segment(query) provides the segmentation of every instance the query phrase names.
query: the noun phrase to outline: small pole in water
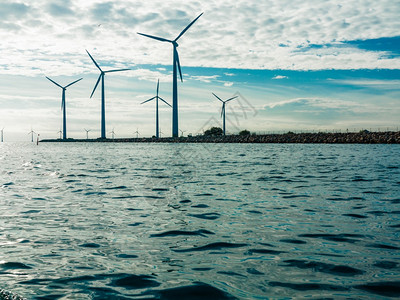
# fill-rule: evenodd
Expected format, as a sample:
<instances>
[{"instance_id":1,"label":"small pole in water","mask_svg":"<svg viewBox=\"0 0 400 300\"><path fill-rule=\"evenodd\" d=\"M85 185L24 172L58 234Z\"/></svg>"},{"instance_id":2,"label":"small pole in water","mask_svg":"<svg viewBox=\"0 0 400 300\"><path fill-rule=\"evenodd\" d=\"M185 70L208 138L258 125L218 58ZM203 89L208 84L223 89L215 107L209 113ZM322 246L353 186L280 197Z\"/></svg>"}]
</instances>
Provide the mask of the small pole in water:
<instances>
[{"instance_id":1,"label":"small pole in water","mask_svg":"<svg viewBox=\"0 0 400 300\"><path fill-rule=\"evenodd\" d=\"M37 137L37 146L39 144L39 140L40 134L38 134Z\"/></svg>"}]
</instances>

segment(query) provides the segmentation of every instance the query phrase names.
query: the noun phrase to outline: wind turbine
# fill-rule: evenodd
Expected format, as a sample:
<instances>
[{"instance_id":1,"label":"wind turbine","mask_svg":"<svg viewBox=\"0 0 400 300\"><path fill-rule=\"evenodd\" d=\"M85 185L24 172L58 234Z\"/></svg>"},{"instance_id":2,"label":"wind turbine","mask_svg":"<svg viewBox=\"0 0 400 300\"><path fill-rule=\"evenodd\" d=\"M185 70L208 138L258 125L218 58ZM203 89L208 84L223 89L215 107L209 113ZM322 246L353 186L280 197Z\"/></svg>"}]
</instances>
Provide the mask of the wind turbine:
<instances>
[{"instance_id":1,"label":"wind turbine","mask_svg":"<svg viewBox=\"0 0 400 300\"><path fill-rule=\"evenodd\" d=\"M59 139L61 139L62 130L61 130L56 133L59 133L60 135Z\"/></svg>"},{"instance_id":2,"label":"wind turbine","mask_svg":"<svg viewBox=\"0 0 400 300\"><path fill-rule=\"evenodd\" d=\"M100 67L87 50L86 51L91 59L95 65L100 71L100 73L99 77L91 94L90 99L93 95L101 79L101 89L102 87L101 94L101 137L102 139L106 139L106 135L105 116L105 98L104 81L104 77L106 73L117 72L131 70L129 69L117 69L105 71L103 71Z\"/></svg>"},{"instance_id":3,"label":"wind turbine","mask_svg":"<svg viewBox=\"0 0 400 300\"><path fill-rule=\"evenodd\" d=\"M177 69L179 69L180 78L183 83L181 68L179 60L179 56L177 50L178 45L177 41L200 17L204 13L201 13L198 17L191 22L174 40L171 40L155 36L145 34L141 33L137 33L140 35L160 41L165 42L170 42L173 46L173 102L172 109L173 107L172 130L172 136L177 138L179 133L178 130L178 100L177 77Z\"/></svg>"},{"instance_id":4,"label":"wind turbine","mask_svg":"<svg viewBox=\"0 0 400 300\"><path fill-rule=\"evenodd\" d=\"M133 133L137 135L136 136L137 139L139 134L138 127L137 130Z\"/></svg>"},{"instance_id":5,"label":"wind turbine","mask_svg":"<svg viewBox=\"0 0 400 300\"><path fill-rule=\"evenodd\" d=\"M37 133L33 131L33 129L31 129L31 130L28 134L28 135L31 134L31 142L35 141L33 139L33 135Z\"/></svg>"},{"instance_id":6,"label":"wind turbine","mask_svg":"<svg viewBox=\"0 0 400 300\"><path fill-rule=\"evenodd\" d=\"M182 138L185 131L186 133L186 130L178 130L181 132L181 136Z\"/></svg>"},{"instance_id":7,"label":"wind turbine","mask_svg":"<svg viewBox=\"0 0 400 300\"><path fill-rule=\"evenodd\" d=\"M1 142L5 141L3 140L4 134L4 126L1 130Z\"/></svg>"},{"instance_id":8,"label":"wind turbine","mask_svg":"<svg viewBox=\"0 0 400 300\"><path fill-rule=\"evenodd\" d=\"M63 138L64 140L67 139L66 122L66 111L65 94L66 88L70 86L83 79L84 78L81 78L65 86L64 87L59 84L48 77L46 76L47 79L62 89L62 98L61 109L63 112ZM60 138L61 140L61 137Z\"/></svg>"},{"instance_id":9,"label":"wind turbine","mask_svg":"<svg viewBox=\"0 0 400 300\"><path fill-rule=\"evenodd\" d=\"M153 100L156 99L156 138L159 138L159 113L158 106L159 108L158 101L159 99L169 106L171 107L171 105L165 101L165 100L160 97L159 96L159 81L158 79L157 85L157 89L156 96L153 97L141 103L142 104Z\"/></svg>"},{"instance_id":10,"label":"wind turbine","mask_svg":"<svg viewBox=\"0 0 400 300\"><path fill-rule=\"evenodd\" d=\"M115 132L114 131L114 127L113 129L110 133L112 134L112 139L114 139Z\"/></svg>"},{"instance_id":11,"label":"wind turbine","mask_svg":"<svg viewBox=\"0 0 400 300\"><path fill-rule=\"evenodd\" d=\"M92 130L88 130L84 128L84 129L86 132L86 137L88 140L88 133Z\"/></svg>"},{"instance_id":12,"label":"wind turbine","mask_svg":"<svg viewBox=\"0 0 400 300\"><path fill-rule=\"evenodd\" d=\"M221 116L222 118L223 116L223 134L225 137L226 133L225 119L226 109L225 111L226 104L227 102L232 100L238 97L238 96L233 97L228 99L224 101L216 95L217 94L212 93L215 97L223 103L222 107Z\"/></svg>"}]
</instances>

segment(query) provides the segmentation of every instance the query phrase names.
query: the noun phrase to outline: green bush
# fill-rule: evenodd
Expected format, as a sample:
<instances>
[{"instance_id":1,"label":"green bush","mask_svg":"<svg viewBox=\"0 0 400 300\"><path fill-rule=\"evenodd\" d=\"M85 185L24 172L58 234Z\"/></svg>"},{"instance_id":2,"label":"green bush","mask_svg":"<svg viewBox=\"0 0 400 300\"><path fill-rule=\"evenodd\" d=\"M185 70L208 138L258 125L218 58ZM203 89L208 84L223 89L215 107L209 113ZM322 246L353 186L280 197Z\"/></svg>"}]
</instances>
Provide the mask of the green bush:
<instances>
[{"instance_id":1,"label":"green bush","mask_svg":"<svg viewBox=\"0 0 400 300\"><path fill-rule=\"evenodd\" d=\"M246 136L250 135L250 131L249 131L245 129L246 130L243 130L239 132L239 136Z\"/></svg>"},{"instance_id":2,"label":"green bush","mask_svg":"<svg viewBox=\"0 0 400 300\"><path fill-rule=\"evenodd\" d=\"M204 135L207 136L221 136L223 134L223 130L221 128L217 127L213 127L209 129L204 132Z\"/></svg>"}]
</instances>

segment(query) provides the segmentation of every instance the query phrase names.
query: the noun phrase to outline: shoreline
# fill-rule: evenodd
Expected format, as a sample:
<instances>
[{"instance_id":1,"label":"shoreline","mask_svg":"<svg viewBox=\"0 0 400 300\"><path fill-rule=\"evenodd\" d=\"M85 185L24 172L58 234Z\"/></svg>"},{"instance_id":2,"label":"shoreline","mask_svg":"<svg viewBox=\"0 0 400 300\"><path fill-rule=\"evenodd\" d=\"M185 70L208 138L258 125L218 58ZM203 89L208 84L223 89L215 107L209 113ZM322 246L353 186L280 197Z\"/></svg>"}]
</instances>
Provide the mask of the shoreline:
<instances>
[{"instance_id":1,"label":"shoreline","mask_svg":"<svg viewBox=\"0 0 400 300\"><path fill-rule=\"evenodd\" d=\"M60 139L44 139L39 142L80 142L97 143L101 142L112 143L287 143L310 144L400 144L400 131L374 132L363 131L356 133L293 133L277 134L255 135L250 135L242 136L238 135L220 136L208 136L178 137L174 138L170 137L158 138L139 138L91 139L74 139L70 138L66 140Z\"/></svg>"}]
</instances>

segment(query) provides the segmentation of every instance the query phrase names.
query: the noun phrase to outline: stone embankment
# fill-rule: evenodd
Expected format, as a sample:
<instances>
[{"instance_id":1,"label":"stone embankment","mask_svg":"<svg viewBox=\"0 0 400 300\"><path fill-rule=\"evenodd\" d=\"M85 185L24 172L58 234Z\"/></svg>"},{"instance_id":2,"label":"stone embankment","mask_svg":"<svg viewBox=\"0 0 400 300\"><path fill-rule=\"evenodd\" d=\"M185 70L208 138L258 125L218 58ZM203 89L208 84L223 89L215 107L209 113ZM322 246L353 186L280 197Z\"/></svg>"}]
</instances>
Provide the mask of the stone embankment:
<instances>
[{"instance_id":1,"label":"stone embankment","mask_svg":"<svg viewBox=\"0 0 400 300\"><path fill-rule=\"evenodd\" d=\"M192 137L166 138L137 138L101 139L69 139L64 141L59 139L55 140L43 140L42 142L123 142L127 143L131 142L158 143L301 143L305 144L309 143L338 144L400 144L400 131L394 132L373 132L363 131L358 133L291 133L281 134L253 135L241 136L237 135L221 136L196 136Z\"/></svg>"}]
</instances>

